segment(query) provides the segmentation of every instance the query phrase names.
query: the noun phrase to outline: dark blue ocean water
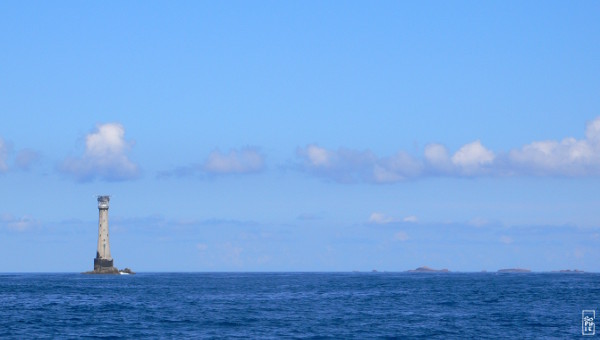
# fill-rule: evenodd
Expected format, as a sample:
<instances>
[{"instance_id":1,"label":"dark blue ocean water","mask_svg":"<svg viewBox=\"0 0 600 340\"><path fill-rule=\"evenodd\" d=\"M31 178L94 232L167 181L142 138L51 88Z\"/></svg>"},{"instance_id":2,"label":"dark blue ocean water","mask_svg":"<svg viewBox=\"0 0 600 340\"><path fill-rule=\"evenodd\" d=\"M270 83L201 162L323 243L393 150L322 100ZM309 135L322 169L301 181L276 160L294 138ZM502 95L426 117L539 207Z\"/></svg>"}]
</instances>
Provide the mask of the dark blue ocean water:
<instances>
[{"instance_id":1,"label":"dark blue ocean water","mask_svg":"<svg viewBox=\"0 0 600 340\"><path fill-rule=\"evenodd\" d=\"M482 338L562 338L581 337L582 309L593 309L600 313L600 274L460 274L356 273L195 273L143 274L126 276L108 276L73 274L0 274L0 338L31 338L127 337L206 338L216 337L259 338L371 338L394 337Z\"/></svg>"}]
</instances>

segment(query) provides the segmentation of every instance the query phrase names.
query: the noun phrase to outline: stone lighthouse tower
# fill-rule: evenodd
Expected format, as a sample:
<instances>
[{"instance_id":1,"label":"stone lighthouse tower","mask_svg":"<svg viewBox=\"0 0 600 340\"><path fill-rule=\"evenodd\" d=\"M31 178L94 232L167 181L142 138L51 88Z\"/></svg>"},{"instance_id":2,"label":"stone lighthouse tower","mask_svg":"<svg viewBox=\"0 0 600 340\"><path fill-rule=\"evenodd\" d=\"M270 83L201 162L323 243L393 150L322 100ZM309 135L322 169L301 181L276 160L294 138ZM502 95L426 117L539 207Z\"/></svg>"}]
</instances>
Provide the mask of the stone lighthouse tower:
<instances>
[{"instance_id":1,"label":"stone lighthouse tower","mask_svg":"<svg viewBox=\"0 0 600 340\"><path fill-rule=\"evenodd\" d=\"M94 260L94 272L105 273L118 273L118 270L113 265L113 260L110 251L110 247L108 225L108 213L110 196L97 196L98 203L99 215L98 238L96 258Z\"/></svg>"}]
</instances>

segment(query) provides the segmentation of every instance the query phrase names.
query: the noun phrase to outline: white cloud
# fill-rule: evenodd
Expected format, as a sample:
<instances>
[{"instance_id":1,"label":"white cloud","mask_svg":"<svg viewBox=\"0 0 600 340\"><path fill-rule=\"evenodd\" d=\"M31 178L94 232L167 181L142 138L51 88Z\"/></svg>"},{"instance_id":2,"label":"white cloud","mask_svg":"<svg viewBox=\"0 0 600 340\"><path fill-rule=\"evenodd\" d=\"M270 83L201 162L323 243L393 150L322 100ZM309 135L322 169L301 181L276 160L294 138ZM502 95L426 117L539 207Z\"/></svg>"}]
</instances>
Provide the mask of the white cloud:
<instances>
[{"instance_id":1,"label":"white cloud","mask_svg":"<svg viewBox=\"0 0 600 340\"><path fill-rule=\"evenodd\" d=\"M414 223L418 222L418 218L416 216L412 215L410 216L408 216L403 218L403 222Z\"/></svg>"},{"instance_id":2,"label":"white cloud","mask_svg":"<svg viewBox=\"0 0 600 340\"><path fill-rule=\"evenodd\" d=\"M210 153L204 162L176 168L172 170L159 172L157 175L158 178L167 178L173 176L179 177L194 176L207 177L211 176L239 174L246 174L257 173L263 171L265 167L265 156L255 147L246 147L239 149L231 149L228 153L223 153L217 149Z\"/></svg>"},{"instance_id":3,"label":"white cloud","mask_svg":"<svg viewBox=\"0 0 600 340\"><path fill-rule=\"evenodd\" d=\"M0 173L5 173L14 168L14 166L9 166L9 162L14 164L18 169L28 171L32 165L40 159L40 155L37 151L30 149L26 148L19 151L14 159L8 159L12 158L13 150L11 143L7 142L0 136Z\"/></svg>"},{"instance_id":4,"label":"white cloud","mask_svg":"<svg viewBox=\"0 0 600 340\"><path fill-rule=\"evenodd\" d=\"M408 234L402 230L394 235L394 238L399 241L407 241L409 238Z\"/></svg>"},{"instance_id":5,"label":"white cloud","mask_svg":"<svg viewBox=\"0 0 600 340\"><path fill-rule=\"evenodd\" d=\"M378 224L387 224L397 222L413 223L417 223L418 222L418 218L417 217L413 215L407 216L401 219L397 219L390 216L388 216L380 212L373 212L370 216L368 220L369 223Z\"/></svg>"},{"instance_id":6,"label":"white cloud","mask_svg":"<svg viewBox=\"0 0 600 340\"><path fill-rule=\"evenodd\" d=\"M127 154L131 147L132 143L126 142L124 137L125 131L122 125L117 123L98 124L95 132L88 134L85 141L85 150L83 156L76 158L69 158L64 161L61 168L62 171L73 176L80 181L88 181L98 178L103 180L114 181L133 179L139 177L139 167L128 158Z\"/></svg>"},{"instance_id":7,"label":"white cloud","mask_svg":"<svg viewBox=\"0 0 600 340\"><path fill-rule=\"evenodd\" d=\"M385 158L378 158L370 151L360 151L341 148L335 151L326 149L312 144L304 148L297 149L297 156L302 160L301 169L318 176L328 178L340 182L351 183L360 181L374 183L387 183L400 181L411 177L418 176L421 171L422 166L420 162L404 152L399 152L395 155Z\"/></svg>"},{"instance_id":8,"label":"white cloud","mask_svg":"<svg viewBox=\"0 0 600 340\"><path fill-rule=\"evenodd\" d=\"M462 146L451 158L453 164L457 167L462 174L471 175L479 174L485 171L485 166L491 165L495 158L494 153L483 146L479 140Z\"/></svg>"},{"instance_id":9,"label":"white cloud","mask_svg":"<svg viewBox=\"0 0 600 340\"><path fill-rule=\"evenodd\" d=\"M508 158L514 172L532 175L584 176L596 176L600 175L600 116L587 124L585 139L579 140L571 137L558 141L549 140L545 141L537 141L526 145L519 149L513 150L509 153Z\"/></svg>"},{"instance_id":10,"label":"white cloud","mask_svg":"<svg viewBox=\"0 0 600 340\"><path fill-rule=\"evenodd\" d=\"M499 238L501 239L499 239L501 243L505 244L509 244L513 243L513 239L510 237L504 235Z\"/></svg>"},{"instance_id":11,"label":"white cloud","mask_svg":"<svg viewBox=\"0 0 600 340\"><path fill-rule=\"evenodd\" d=\"M451 156L447 148L443 144L433 143L426 146L424 152L424 161L427 166L427 173L434 175L448 175L471 176L481 175L490 172L496 156L492 151L484 147L480 141L476 140L463 146Z\"/></svg>"},{"instance_id":12,"label":"white cloud","mask_svg":"<svg viewBox=\"0 0 600 340\"><path fill-rule=\"evenodd\" d=\"M349 183L361 181L371 181L373 174L373 164L376 159L374 155L368 151L358 151L346 149L339 149L335 151L329 150L319 146L312 144L304 148L298 148L296 154L302 160L301 168L305 171L318 176L334 180L338 182Z\"/></svg>"},{"instance_id":13,"label":"white cloud","mask_svg":"<svg viewBox=\"0 0 600 340\"><path fill-rule=\"evenodd\" d=\"M6 228L10 230L19 231L24 231L28 229L37 224L36 220L30 216L26 215L21 217L16 217L11 214L3 213L5 214L0 214L0 226L4 226Z\"/></svg>"},{"instance_id":14,"label":"white cloud","mask_svg":"<svg viewBox=\"0 0 600 340\"><path fill-rule=\"evenodd\" d=\"M317 167L325 167L329 165L331 157L331 153L325 149L314 145L309 145L306 149L306 155L311 165Z\"/></svg>"},{"instance_id":15,"label":"white cloud","mask_svg":"<svg viewBox=\"0 0 600 340\"><path fill-rule=\"evenodd\" d=\"M586 133L585 133L587 140L596 143L600 142L600 117L598 117L586 124Z\"/></svg>"},{"instance_id":16,"label":"white cloud","mask_svg":"<svg viewBox=\"0 0 600 340\"><path fill-rule=\"evenodd\" d=\"M424 156L425 160L429 165L434 172L448 173L452 171L453 165L449 155L449 151L445 146L441 144L434 143L428 145L425 147Z\"/></svg>"},{"instance_id":17,"label":"white cloud","mask_svg":"<svg viewBox=\"0 0 600 340\"><path fill-rule=\"evenodd\" d=\"M455 153L451 154L446 146L436 143L426 145L422 158L414 157L405 152L401 151L390 157L379 157L370 151L359 151L346 149L330 150L313 144L297 150L297 156L301 160L299 168L303 171L339 182L391 183L432 176L468 177L491 176L519 176L523 175L546 176L600 176L600 116L587 123L584 140L569 137L559 141L550 140L533 142L508 152L495 152L485 147L479 139L461 146Z\"/></svg>"},{"instance_id":18,"label":"white cloud","mask_svg":"<svg viewBox=\"0 0 600 340\"><path fill-rule=\"evenodd\" d=\"M423 166L420 162L404 152L398 152L397 154L391 157L378 160L375 163L373 173L373 178L376 183L384 183L395 182L418 176L421 174Z\"/></svg>"},{"instance_id":19,"label":"white cloud","mask_svg":"<svg viewBox=\"0 0 600 340\"><path fill-rule=\"evenodd\" d=\"M226 154L216 150L211 153L208 158L202 166L202 170L206 173L211 174L238 174L260 172L264 167L264 157L256 148L248 147L240 150L231 150Z\"/></svg>"},{"instance_id":20,"label":"white cloud","mask_svg":"<svg viewBox=\"0 0 600 340\"><path fill-rule=\"evenodd\" d=\"M390 217L378 212L375 212L370 215L369 220L370 223L381 224L385 224L389 223L394 222L394 219Z\"/></svg>"},{"instance_id":21,"label":"white cloud","mask_svg":"<svg viewBox=\"0 0 600 340\"><path fill-rule=\"evenodd\" d=\"M7 159L8 151L8 147L5 141L0 136L0 173L3 173L8 171Z\"/></svg>"},{"instance_id":22,"label":"white cloud","mask_svg":"<svg viewBox=\"0 0 600 340\"><path fill-rule=\"evenodd\" d=\"M390 183L397 182L403 179L404 179L404 177L397 173L379 165L375 164L374 166L373 173L374 179L376 183Z\"/></svg>"}]
</instances>

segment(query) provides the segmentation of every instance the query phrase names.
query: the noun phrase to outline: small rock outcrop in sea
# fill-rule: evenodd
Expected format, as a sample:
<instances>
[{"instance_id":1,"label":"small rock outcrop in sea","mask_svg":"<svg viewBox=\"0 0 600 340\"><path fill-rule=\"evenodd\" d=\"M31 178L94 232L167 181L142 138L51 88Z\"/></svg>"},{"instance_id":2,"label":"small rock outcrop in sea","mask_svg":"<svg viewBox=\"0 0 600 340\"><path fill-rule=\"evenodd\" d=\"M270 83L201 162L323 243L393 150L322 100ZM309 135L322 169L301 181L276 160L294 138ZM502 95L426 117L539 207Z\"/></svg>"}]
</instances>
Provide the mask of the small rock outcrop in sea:
<instances>
[{"instance_id":1,"label":"small rock outcrop in sea","mask_svg":"<svg viewBox=\"0 0 600 340\"><path fill-rule=\"evenodd\" d=\"M409 270L406 272L411 273L447 273L450 271L447 269L442 269L438 270L425 266L421 267L419 267L413 270Z\"/></svg>"},{"instance_id":2,"label":"small rock outcrop in sea","mask_svg":"<svg viewBox=\"0 0 600 340\"><path fill-rule=\"evenodd\" d=\"M565 270L552 271L552 273L585 273L585 271L576 269L573 270L567 269Z\"/></svg>"},{"instance_id":3,"label":"small rock outcrop in sea","mask_svg":"<svg viewBox=\"0 0 600 340\"><path fill-rule=\"evenodd\" d=\"M501 269L496 272L500 273L531 273L531 271L530 269L516 268L510 268L506 269Z\"/></svg>"},{"instance_id":4,"label":"small rock outcrop in sea","mask_svg":"<svg viewBox=\"0 0 600 340\"><path fill-rule=\"evenodd\" d=\"M119 273L128 274L135 274L135 272L133 272L130 268L127 268L120 270Z\"/></svg>"}]
</instances>

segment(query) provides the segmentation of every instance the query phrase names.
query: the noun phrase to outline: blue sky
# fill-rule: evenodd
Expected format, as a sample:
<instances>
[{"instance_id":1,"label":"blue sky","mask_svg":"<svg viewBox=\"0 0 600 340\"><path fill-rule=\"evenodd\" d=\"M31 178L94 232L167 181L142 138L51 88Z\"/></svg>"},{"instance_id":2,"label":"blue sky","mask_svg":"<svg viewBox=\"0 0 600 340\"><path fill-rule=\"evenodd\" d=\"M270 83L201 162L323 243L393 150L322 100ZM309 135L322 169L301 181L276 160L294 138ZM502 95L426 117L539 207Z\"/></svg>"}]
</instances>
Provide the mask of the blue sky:
<instances>
[{"instance_id":1,"label":"blue sky","mask_svg":"<svg viewBox=\"0 0 600 340\"><path fill-rule=\"evenodd\" d=\"M95 253L98 212L94 195L112 194L110 213L111 250L116 266L142 271L288 271L405 270L424 265L466 272L514 267L544 270L575 268L600 272L600 195L600 45L600 4L591 1L569 2L262 2L26 3L2 1L0 8L0 271L89 271Z\"/></svg>"}]
</instances>

